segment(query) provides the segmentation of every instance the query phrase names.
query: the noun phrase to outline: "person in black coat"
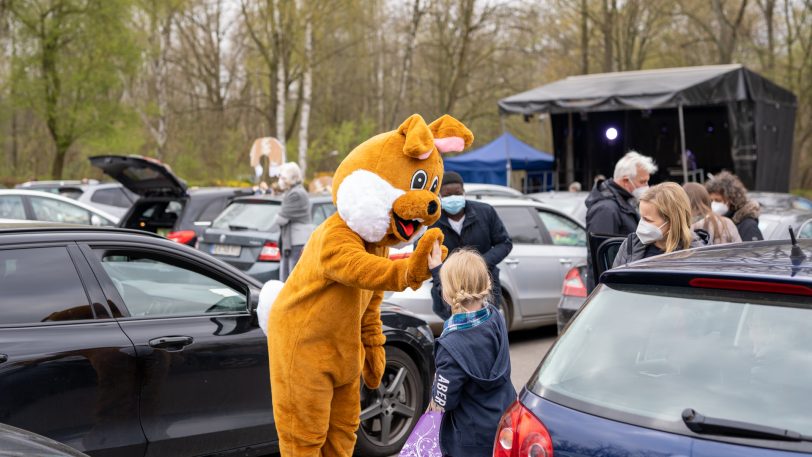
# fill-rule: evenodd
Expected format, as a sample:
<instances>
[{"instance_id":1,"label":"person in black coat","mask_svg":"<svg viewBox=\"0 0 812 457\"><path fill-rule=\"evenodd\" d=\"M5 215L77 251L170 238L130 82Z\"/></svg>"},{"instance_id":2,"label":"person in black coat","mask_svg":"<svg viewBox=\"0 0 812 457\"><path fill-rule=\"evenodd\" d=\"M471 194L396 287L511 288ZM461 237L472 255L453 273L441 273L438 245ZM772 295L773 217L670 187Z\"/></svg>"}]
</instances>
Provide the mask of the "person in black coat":
<instances>
[{"instance_id":1,"label":"person in black coat","mask_svg":"<svg viewBox=\"0 0 812 457\"><path fill-rule=\"evenodd\" d=\"M471 247L481 254L487 265L493 282L491 303L499 306L501 302L501 289L498 264L509 254L512 248L512 242L501 220L493 207L485 203L465 199L463 178L457 173L449 171L444 174L440 192L442 207L442 216L432 227L439 227L444 235L444 244L450 253L460 248ZM450 305L443 300L441 284L439 277L439 270L435 268L432 272L433 279L432 294L434 312L444 320L451 316Z\"/></svg>"},{"instance_id":2,"label":"person in black coat","mask_svg":"<svg viewBox=\"0 0 812 457\"><path fill-rule=\"evenodd\" d=\"M589 233L604 235L626 236L636 231L640 219L637 208L637 201L648 189L648 184L651 174L657 172L657 167L651 158L632 151L616 162L613 178L597 182L584 203L587 207L586 228ZM587 250L587 263L589 264L587 278L587 287L590 292L595 286L595 280L590 273L592 264L591 253Z\"/></svg>"},{"instance_id":3,"label":"person in black coat","mask_svg":"<svg viewBox=\"0 0 812 457\"><path fill-rule=\"evenodd\" d=\"M439 268L445 301L452 303L453 316L445 322L442 334L436 341L435 352L436 371L432 389L431 410L444 412L439 434L441 450L444 456L459 457L483 457L492 455L493 443L501 416L518 397L509 376L511 369L507 329L499 311L487 302L491 286L486 264L481 256L472 250L464 249L452 253L440 269L441 252L437 243L429 260L430 267Z\"/></svg>"},{"instance_id":4,"label":"person in black coat","mask_svg":"<svg viewBox=\"0 0 812 457\"><path fill-rule=\"evenodd\" d=\"M705 185L712 202L712 209L716 214L730 218L736 226L742 241L749 241L764 240L763 235L758 226L758 220L760 213L760 205L755 201L749 200L746 189L738 177L725 171L717 174L709 181Z\"/></svg>"}]
</instances>

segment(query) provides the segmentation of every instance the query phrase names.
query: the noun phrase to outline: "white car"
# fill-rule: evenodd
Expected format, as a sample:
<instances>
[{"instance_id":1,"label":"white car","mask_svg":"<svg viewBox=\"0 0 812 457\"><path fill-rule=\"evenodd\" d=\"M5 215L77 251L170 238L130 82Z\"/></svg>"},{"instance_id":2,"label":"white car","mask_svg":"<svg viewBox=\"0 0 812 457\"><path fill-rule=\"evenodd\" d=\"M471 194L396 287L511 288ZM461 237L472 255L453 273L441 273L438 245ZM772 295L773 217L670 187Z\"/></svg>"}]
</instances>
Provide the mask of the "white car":
<instances>
[{"instance_id":1,"label":"white car","mask_svg":"<svg viewBox=\"0 0 812 457\"><path fill-rule=\"evenodd\" d=\"M512 239L513 248L510 254L499 264L503 303L499 304L504 314L510 330L515 330L555 324L557 319L557 308L565 276L572 266L586 263L586 232L584 226L573 218L548 205L528 199L508 198L484 198L479 201L493 205ZM416 290L408 289L402 292L387 293L386 302L412 312L427 322L435 333L440 333L443 321L433 312L431 294L432 280L427 280ZM390 257L399 258L409 254L403 250L390 252Z\"/></svg>"},{"instance_id":2,"label":"white car","mask_svg":"<svg viewBox=\"0 0 812 457\"><path fill-rule=\"evenodd\" d=\"M30 220L98 226L115 226L120 221L118 217L93 207L66 197L47 192L16 189L0 190L0 219Z\"/></svg>"},{"instance_id":3,"label":"white car","mask_svg":"<svg viewBox=\"0 0 812 457\"><path fill-rule=\"evenodd\" d=\"M76 181L31 181L16 186L17 189L43 191L67 197L99 209L120 218L124 216L137 200L139 196L126 188L119 182L100 183L96 180L89 180L88 182Z\"/></svg>"}]
</instances>

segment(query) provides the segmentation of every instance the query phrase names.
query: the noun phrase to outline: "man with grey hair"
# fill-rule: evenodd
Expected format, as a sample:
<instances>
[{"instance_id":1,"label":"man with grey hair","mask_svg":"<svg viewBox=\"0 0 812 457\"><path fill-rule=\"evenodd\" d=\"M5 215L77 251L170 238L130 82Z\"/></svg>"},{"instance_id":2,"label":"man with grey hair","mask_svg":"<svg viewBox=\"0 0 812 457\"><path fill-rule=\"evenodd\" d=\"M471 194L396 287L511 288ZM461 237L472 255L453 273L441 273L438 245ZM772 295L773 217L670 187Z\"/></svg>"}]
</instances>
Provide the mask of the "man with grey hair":
<instances>
[{"instance_id":1,"label":"man with grey hair","mask_svg":"<svg viewBox=\"0 0 812 457\"><path fill-rule=\"evenodd\" d=\"M630 151L616 163L613 178L597 182L585 201L587 207L586 226L588 232L595 234L625 236L636 231L640 219L637 209L637 200L647 191L650 175L657 171L657 167L651 158L640 154L634 151ZM589 275L587 287L591 292L596 280ZM591 272L591 258L588 254L589 271Z\"/></svg>"}]
</instances>

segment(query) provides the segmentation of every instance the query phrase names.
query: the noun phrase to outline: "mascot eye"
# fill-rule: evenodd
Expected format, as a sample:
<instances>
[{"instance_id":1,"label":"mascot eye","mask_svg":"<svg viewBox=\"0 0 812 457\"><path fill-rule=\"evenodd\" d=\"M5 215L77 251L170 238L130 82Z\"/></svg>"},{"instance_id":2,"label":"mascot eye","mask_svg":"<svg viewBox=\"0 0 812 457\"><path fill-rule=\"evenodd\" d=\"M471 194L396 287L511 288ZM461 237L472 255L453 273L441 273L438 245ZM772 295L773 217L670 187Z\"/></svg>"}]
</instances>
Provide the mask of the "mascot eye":
<instances>
[{"instance_id":1,"label":"mascot eye","mask_svg":"<svg viewBox=\"0 0 812 457\"><path fill-rule=\"evenodd\" d=\"M432 184L430 188L430 190L432 193L436 193L438 187L439 181L438 177L435 177L432 182Z\"/></svg>"},{"instance_id":2,"label":"mascot eye","mask_svg":"<svg viewBox=\"0 0 812 457\"><path fill-rule=\"evenodd\" d=\"M412 176L411 187L412 190L420 190L425 189L427 182L427 176L426 172L422 170L419 170Z\"/></svg>"}]
</instances>

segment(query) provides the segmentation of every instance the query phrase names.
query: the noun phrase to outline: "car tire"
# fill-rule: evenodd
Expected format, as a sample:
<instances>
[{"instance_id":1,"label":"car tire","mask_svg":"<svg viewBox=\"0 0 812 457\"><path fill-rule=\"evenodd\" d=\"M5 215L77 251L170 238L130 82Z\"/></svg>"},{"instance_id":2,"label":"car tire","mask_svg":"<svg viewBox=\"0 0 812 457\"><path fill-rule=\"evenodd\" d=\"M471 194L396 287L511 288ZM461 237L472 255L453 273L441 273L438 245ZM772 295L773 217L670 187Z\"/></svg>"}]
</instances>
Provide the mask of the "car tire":
<instances>
[{"instance_id":1,"label":"car tire","mask_svg":"<svg viewBox=\"0 0 812 457\"><path fill-rule=\"evenodd\" d=\"M506 294L506 292L503 288L500 296L500 300L497 306L496 306L498 310L503 317L506 325L506 329L510 331L512 320L512 304L510 298Z\"/></svg>"},{"instance_id":2,"label":"car tire","mask_svg":"<svg viewBox=\"0 0 812 457\"><path fill-rule=\"evenodd\" d=\"M392 455L400 451L423 412L424 406L424 387L429 381L423 379L419 370L414 362L405 351L393 346L386 346L386 367L379 389L370 389L361 383L361 421L357 436L356 448L358 455L370 457L383 457ZM389 426L388 433L384 428L384 424Z\"/></svg>"}]
</instances>

